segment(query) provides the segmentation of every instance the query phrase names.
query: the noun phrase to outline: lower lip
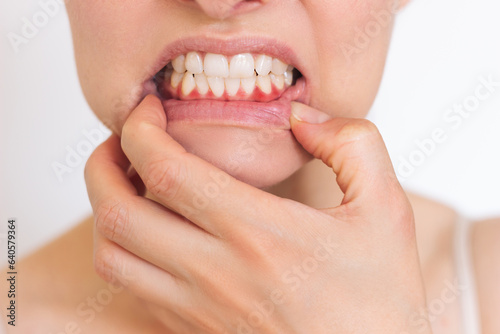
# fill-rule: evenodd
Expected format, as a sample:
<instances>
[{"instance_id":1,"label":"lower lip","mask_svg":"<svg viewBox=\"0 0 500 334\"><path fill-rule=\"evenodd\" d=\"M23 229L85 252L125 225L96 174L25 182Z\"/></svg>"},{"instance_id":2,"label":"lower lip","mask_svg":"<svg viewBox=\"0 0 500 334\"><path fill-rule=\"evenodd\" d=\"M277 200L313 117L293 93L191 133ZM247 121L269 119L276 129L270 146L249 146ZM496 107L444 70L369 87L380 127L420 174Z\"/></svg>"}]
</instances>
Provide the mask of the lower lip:
<instances>
[{"instance_id":1,"label":"lower lip","mask_svg":"<svg viewBox=\"0 0 500 334\"><path fill-rule=\"evenodd\" d=\"M169 99L163 101L163 106L166 113L168 122L177 122L181 121L186 123L207 124L254 128L271 127L286 130L290 130L291 101L297 101L304 102L305 94L305 82L304 78L300 78L295 85L289 88L283 93L279 99L268 102L238 101L198 100L191 100L185 101L181 100Z\"/></svg>"}]
</instances>

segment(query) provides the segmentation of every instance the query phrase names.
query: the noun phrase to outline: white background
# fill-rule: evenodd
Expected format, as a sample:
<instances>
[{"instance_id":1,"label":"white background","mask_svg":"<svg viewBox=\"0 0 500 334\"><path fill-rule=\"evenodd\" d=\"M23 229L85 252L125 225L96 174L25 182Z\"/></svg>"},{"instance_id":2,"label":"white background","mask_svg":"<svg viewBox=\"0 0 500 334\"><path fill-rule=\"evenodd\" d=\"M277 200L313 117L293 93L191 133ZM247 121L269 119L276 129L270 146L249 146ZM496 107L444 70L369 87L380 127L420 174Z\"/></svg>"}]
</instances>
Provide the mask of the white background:
<instances>
[{"instance_id":1,"label":"white background","mask_svg":"<svg viewBox=\"0 0 500 334\"><path fill-rule=\"evenodd\" d=\"M396 168L401 158L408 159L418 148L414 141L428 139L435 128L442 128L447 137L404 182L405 187L445 203L470 218L479 219L500 214L500 88L455 129L443 120L446 110L470 97L479 83L479 76L491 76L500 82L500 19L500 2L490 0L414 0L399 16L382 87L370 117L379 127L385 139ZM8 32L20 33L24 17L30 19L42 9L37 1L3 0L0 12L0 112L0 223L4 224L9 217L17 217L20 255L24 256L69 229L89 214L90 210L82 175L84 162L78 163L71 173L65 173L60 183L51 166L55 162L65 163L68 148L75 150L87 140L82 131L99 130L98 122L89 109L80 91L73 59L68 20L62 7L28 43L19 46L19 52L15 53L7 37Z\"/></svg>"}]
</instances>

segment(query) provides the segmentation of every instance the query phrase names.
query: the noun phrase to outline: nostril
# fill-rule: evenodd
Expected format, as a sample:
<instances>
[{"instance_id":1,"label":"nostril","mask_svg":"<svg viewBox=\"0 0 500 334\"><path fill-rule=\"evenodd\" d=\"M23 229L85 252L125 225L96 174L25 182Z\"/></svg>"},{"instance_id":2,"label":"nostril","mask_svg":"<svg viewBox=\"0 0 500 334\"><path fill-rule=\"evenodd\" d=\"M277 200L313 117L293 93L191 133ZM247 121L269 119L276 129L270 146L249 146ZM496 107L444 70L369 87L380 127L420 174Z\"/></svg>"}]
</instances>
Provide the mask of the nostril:
<instances>
[{"instance_id":1,"label":"nostril","mask_svg":"<svg viewBox=\"0 0 500 334\"><path fill-rule=\"evenodd\" d=\"M222 20L234 15L239 15L253 10L257 8L270 0L194 0L205 13L210 17Z\"/></svg>"},{"instance_id":2,"label":"nostril","mask_svg":"<svg viewBox=\"0 0 500 334\"><path fill-rule=\"evenodd\" d=\"M259 0L243 0L234 6L234 11L242 12L244 11L248 11L257 7L258 6L259 6L265 1Z\"/></svg>"}]
</instances>

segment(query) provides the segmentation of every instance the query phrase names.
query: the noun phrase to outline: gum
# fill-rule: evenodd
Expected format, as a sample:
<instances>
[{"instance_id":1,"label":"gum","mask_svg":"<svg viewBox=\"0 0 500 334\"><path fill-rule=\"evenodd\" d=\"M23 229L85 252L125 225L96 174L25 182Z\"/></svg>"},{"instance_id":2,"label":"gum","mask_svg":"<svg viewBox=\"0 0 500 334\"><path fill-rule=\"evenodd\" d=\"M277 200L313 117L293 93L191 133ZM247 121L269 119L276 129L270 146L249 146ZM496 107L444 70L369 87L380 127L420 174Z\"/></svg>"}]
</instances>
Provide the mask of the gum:
<instances>
[{"instance_id":1,"label":"gum","mask_svg":"<svg viewBox=\"0 0 500 334\"><path fill-rule=\"evenodd\" d=\"M182 93L182 82L175 90L168 81L163 81L159 86L159 93L165 98L172 98L180 100L206 100L204 99L223 101L246 101L267 102L279 99L287 89L286 85L283 89L279 89L273 84L271 84L272 89L271 93L268 94L264 93L257 85L251 94L247 94L241 86L235 96L231 96L225 91L221 97L216 97L210 89L206 94L200 94L196 88L187 96Z\"/></svg>"}]
</instances>

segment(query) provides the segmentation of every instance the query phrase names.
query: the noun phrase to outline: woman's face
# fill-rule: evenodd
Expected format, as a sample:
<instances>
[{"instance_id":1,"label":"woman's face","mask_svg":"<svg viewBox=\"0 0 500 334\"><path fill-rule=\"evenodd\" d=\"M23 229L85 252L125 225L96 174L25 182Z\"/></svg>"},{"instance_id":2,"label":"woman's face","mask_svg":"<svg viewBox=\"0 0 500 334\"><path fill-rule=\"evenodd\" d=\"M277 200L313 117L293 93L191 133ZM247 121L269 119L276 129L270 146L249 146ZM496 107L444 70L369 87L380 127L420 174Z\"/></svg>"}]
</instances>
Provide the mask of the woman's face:
<instances>
[{"instance_id":1,"label":"woman's face","mask_svg":"<svg viewBox=\"0 0 500 334\"><path fill-rule=\"evenodd\" d=\"M364 117L372 104L380 83L393 24L394 14L400 5L393 0L110 0L70 0L67 4L73 35L77 65L83 91L92 109L106 125L119 134L129 114L144 96L151 93L161 97L168 121L167 132L189 151L207 160L240 179L257 187L265 187L281 182L311 159L298 143L289 129L290 101L294 100L308 104L333 116L348 117Z\"/></svg>"}]
</instances>

